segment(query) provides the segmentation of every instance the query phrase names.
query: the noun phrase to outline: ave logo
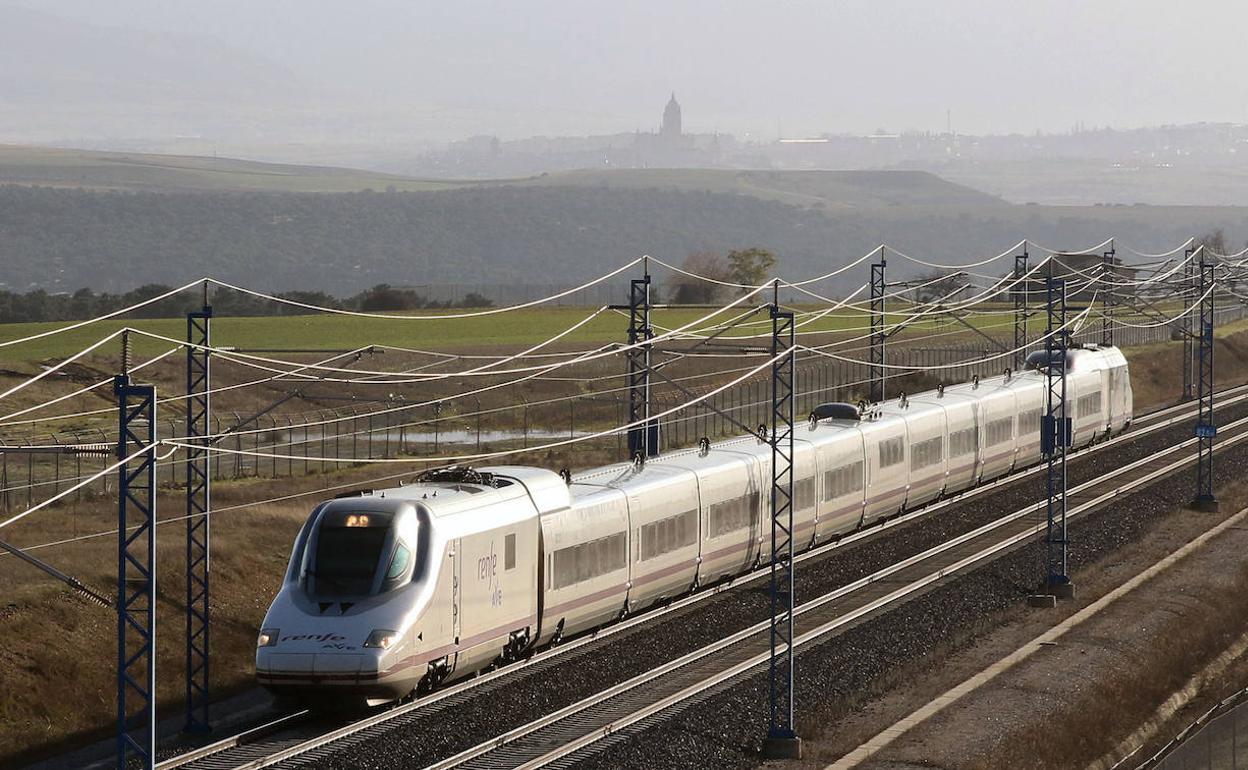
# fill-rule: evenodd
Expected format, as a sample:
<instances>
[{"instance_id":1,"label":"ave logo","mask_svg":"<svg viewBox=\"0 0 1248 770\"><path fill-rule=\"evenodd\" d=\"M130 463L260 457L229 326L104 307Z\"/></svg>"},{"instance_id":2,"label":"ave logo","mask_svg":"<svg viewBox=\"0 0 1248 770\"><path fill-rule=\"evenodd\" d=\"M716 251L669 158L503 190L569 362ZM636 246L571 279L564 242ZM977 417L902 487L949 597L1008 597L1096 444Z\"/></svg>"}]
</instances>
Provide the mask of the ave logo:
<instances>
[{"instance_id":1,"label":"ave logo","mask_svg":"<svg viewBox=\"0 0 1248 770\"><path fill-rule=\"evenodd\" d=\"M489 555L479 558L477 563L478 581L487 582L490 595L491 606L498 607L502 605L502 594L501 585L497 576L497 564L498 560L493 541L492 540Z\"/></svg>"}]
</instances>

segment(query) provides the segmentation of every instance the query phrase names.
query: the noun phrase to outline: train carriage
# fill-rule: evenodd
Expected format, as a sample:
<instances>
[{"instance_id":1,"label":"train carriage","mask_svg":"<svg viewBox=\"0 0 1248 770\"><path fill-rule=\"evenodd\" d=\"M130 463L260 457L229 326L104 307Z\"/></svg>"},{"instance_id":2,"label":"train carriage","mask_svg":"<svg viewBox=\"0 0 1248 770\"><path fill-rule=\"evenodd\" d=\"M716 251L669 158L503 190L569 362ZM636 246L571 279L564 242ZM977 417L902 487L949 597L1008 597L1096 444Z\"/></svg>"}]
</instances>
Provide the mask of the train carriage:
<instances>
[{"instance_id":1,"label":"train carriage","mask_svg":"<svg viewBox=\"0 0 1248 770\"><path fill-rule=\"evenodd\" d=\"M947 426L945 412L941 407L903 398L884 407L884 415L896 415L904 419L907 427L907 463L909 471L904 506L908 508L916 507L939 497L944 492L946 477L946 456Z\"/></svg>"},{"instance_id":2,"label":"train carriage","mask_svg":"<svg viewBox=\"0 0 1248 770\"><path fill-rule=\"evenodd\" d=\"M648 607L661 600L682 594L695 584L698 563L700 510L696 475L692 472L669 464L654 462L637 469L630 465L604 483L626 493L630 520L630 586L628 604L630 610Z\"/></svg>"},{"instance_id":3,"label":"train carriage","mask_svg":"<svg viewBox=\"0 0 1248 770\"><path fill-rule=\"evenodd\" d=\"M974 485L978 463L977 459L978 435L977 421L978 401L966 395L942 389L937 391L917 395L909 400L916 405L932 405L944 410L946 430L945 443L945 476L944 493L948 494L964 490Z\"/></svg>"},{"instance_id":4,"label":"train carriage","mask_svg":"<svg viewBox=\"0 0 1248 770\"><path fill-rule=\"evenodd\" d=\"M977 483L992 480L1010 472L1014 466L1016 399L1015 392L998 381L990 379L983 382L952 386L946 390L956 394L965 394L976 399L978 405L977 414L978 456Z\"/></svg>"},{"instance_id":5,"label":"train carriage","mask_svg":"<svg viewBox=\"0 0 1248 770\"><path fill-rule=\"evenodd\" d=\"M1043 379L1034 373L1009 373L1002 386L1013 391L1015 398L1016 420L1016 435L1014 457L1015 467L1024 467L1037 463L1041 458L1041 423L1045 408L1045 384Z\"/></svg>"},{"instance_id":6,"label":"train carriage","mask_svg":"<svg viewBox=\"0 0 1248 770\"><path fill-rule=\"evenodd\" d=\"M813 444L804 437L807 430L799 425L794 428L792 467L792 491L793 533L795 546L800 549L813 542L816 523L817 460ZM759 466L761 482L760 499L761 525L755 536L761 553L768 550L769 523L772 515L771 485L772 473L772 450L768 443L754 440L743 449L756 458Z\"/></svg>"},{"instance_id":7,"label":"train carriage","mask_svg":"<svg viewBox=\"0 0 1248 770\"><path fill-rule=\"evenodd\" d=\"M856 426L845 421L816 420L803 431L812 447L817 463L816 520L815 543L822 543L856 528L862 523L864 507L865 467L862 435Z\"/></svg>"},{"instance_id":8,"label":"train carriage","mask_svg":"<svg viewBox=\"0 0 1248 770\"><path fill-rule=\"evenodd\" d=\"M697 582L707 584L742 572L758 559L758 540L761 518L761 496L764 485L759 464L753 455L734 449L716 447L704 455L687 453L664 462L689 471L697 478L701 530L698 557Z\"/></svg>"},{"instance_id":9,"label":"train carriage","mask_svg":"<svg viewBox=\"0 0 1248 770\"><path fill-rule=\"evenodd\" d=\"M899 512L905 504L909 477L909 443L906 418L896 414L885 414L859 424L863 439L865 475L865 496L863 524L866 525Z\"/></svg>"},{"instance_id":10,"label":"train carriage","mask_svg":"<svg viewBox=\"0 0 1248 770\"><path fill-rule=\"evenodd\" d=\"M569 507L549 511L541 517L542 543L542 624L539 644L597 627L617 618L627 605L629 588L629 511L625 492L607 486L577 482L570 486L572 501Z\"/></svg>"}]
</instances>

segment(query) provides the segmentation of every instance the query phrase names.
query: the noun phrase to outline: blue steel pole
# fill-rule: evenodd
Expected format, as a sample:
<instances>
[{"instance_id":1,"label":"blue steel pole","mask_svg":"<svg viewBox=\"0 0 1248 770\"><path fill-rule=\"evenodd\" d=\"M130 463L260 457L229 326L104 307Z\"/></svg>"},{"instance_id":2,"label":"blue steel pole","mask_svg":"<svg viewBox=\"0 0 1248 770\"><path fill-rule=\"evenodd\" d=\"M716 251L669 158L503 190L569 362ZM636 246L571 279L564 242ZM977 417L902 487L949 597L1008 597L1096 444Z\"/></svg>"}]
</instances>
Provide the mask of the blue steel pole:
<instances>
[{"instance_id":1,"label":"blue steel pole","mask_svg":"<svg viewBox=\"0 0 1248 770\"><path fill-rule=\"evenodd\" d=\"M797 759L801 754L801 742L796 732L794 714L794 657L792 645L794 637L793 500L795 331L793 312L779 310L777 280L771 310L772 326L771 403L770 440L772 461L771 498L771 546L770 595L771 605L769 678L770 682L769 706L770 710L769 731L763 745L764 758Z\"/></svg>"},{"instance_id":2,"label":"blue steel pole","mask_svg":"<svg viewBox=\"0 0 1248 770\"><path fill-rule=\"evenodd\" d=\"M1215 262L1206 258L1206 250L1202 247L1200 251L1198 294L1199 310L1198 363L1197 371L1198 419L1195 432L1198 439L1198 457L1195 495L1192 506L1198 510L1207 511L1216 511L1219 505L1213 492L1213 443L1217 432L1214 417L1214 290L1216 285L1214 276Z\"/></svg>"},{"instance_id":3,"label":"blue steel pole","mask_svg":"<svg viewBox=\"0 0 1248 770\"><path fill-rule=\"evenodd\" d=\"M1023 252L1015 256L1014 277L1015 282L1013 295L1014 305L1014 367L1015 371L1021 371L1025 362L1028 325L1028 304L1027 279L1029 254L1025 246Z\"/></svg>"},{"instance_id":4,"label":"blue steel pole","mask_svg":"<svg viewBox=\"0 0 1248 770\"><path fill-rule=\"evenodd\" d=\"M884 369L885 359L886 331L886 306L884 297L886 286L886 262L882 248L880 262L871 264L871 277L870 322L871 328L869 357L870 361L870 400L877 403L882 402L886 396L886 381Z\"/></svg>"},{"instance_id":5,"label":"blue steel pole","mask_svg":"<svg viewBox=\"0 0 1248 770\"><path fill-rule=\"evenodd\" d=\"M127 373L115 378L114 389L118 399L119 419L118 456L121 461L145 446L145 451L118 467L118 568L117 769L122 770L132 767L132 759L148 770L154 766L156 729L155 700L155 586L156 576L155 529L155 459L156 394L154 386L132 384ZM128 369L128 339L122 367Z\"/></svg>"},{"instance_id":6,"label":"blue steel pole","mask_svg":"<svg viewBox=\"0 0 1248 770\"><path fill-rule=\"evenodd\" d=\"M186 453L186 721L183 730L189 733L201 733L211 730L209 713L210 695L210 597L211 489L210 456L206 437L210 432L210 326L213 312L206 301L201 311L187 313L186 385L187 389L186 433L189 446Z\"/></svg>"}]
</instances>

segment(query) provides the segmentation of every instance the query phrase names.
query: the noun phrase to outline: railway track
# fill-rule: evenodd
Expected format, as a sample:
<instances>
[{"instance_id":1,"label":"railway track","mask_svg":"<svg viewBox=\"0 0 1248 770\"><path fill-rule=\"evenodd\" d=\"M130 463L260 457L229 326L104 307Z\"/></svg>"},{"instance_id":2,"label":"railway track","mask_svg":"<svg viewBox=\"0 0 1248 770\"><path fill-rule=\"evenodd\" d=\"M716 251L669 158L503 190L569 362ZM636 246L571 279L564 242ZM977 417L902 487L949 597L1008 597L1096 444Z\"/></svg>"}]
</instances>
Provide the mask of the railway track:
<instances>
[{"instance_id":1,"label":"railway track","mask_svg":"<svg viewBox=\"0 0 1248 770\"><path fill-rule=\"evenodd\" d=\"M441 770L459 767L536 767L567 764L607 736L745 674L768 660L769 644L765 621L730 635L721 640L429 766ZM307 712L297 712L157 764L158 770L246 770L285 765L309 766L349 744L416 721L460 703L501 678L554 659L769 575L764 568L539 653L526 660L470 679L416 700L349 723L331 722ZM1034 517L1040 505L1030 505L801 605L796 611L797 647L819 640L870 614L900 602L952 574L969 569L1025 541L1038 531ZM1074 517L1120 494L1134 490L1191 462L1191 457L1175 458L1194 443L1193 438L1070 490L1070 513ZM1039 465L951 497L799 555L794 562L805 561L1039 473ZM1072 461L1114 448L1195 417L1195 405L1181 404L1139 416L1130 432L1072 454ZM1248 438L1247 416L1222 428L1217 450ZM1248 401L1248 384L1220 392L1218 410Z\"/></svg>"}]
</instances>

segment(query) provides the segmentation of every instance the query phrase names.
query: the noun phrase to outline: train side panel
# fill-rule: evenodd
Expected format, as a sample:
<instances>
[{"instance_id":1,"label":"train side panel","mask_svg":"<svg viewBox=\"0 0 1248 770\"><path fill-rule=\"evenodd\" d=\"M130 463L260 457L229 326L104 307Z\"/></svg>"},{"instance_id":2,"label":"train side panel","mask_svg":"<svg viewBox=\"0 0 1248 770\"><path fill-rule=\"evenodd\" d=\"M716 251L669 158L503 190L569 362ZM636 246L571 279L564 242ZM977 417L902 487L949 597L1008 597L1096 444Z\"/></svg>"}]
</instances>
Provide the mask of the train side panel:
<instances>
[{"instance_id":1,"label":"train side panel","mask_svg":"<svg viewBox=\"0 0 1248 770\"><path fill-rule=\"evenodd\" d=\"M1095 369L1084 369L1073 371L1067 375L1067 416L1072 418L1074 434L1073 447L1080 447L1088 445L1106 430L1103 372L1099 367Z\"/></svg>"},{"instance_id":2,"label":"train side panel","mask_svg":"<svg viewBox=\"0 0 1248 770\"><path fill-rule=\"evenodd\" d=\"M531 515L515 521L457 538L455 548L458 589L455 593L458 619L456 672L475 671L498 657L513 638L523 635L534 636L537 631L537 565L539 524L536 510L530 506ZM484 522L503 518L502 512L491 506L476 513Z\"/></svg>"},{"instance_id":3,"label":"train side panel","mask_svg":"<svg viewBox=\"0 0 1248 770\"><path fill-rule=\"evenodd\" d=\"M1045 408L1045 384L1042 378L1031 372L1014 375L1006 386L1015 393L1017 416L1016 423L1015 468L1021 468L1036 464L1041 458L1041 424Z\"/></svg>"},{"instance_id":4,"label":"train side panel","mask_svg":"<svg viewBox=\"0 0 1248 770\"><path fill-rule=\"evenodd\" d=\"M977 401L964 395L946 392L942 394L925 393L912 399L913 403L933 405L944 410L946 430L945 442L945 494L960 492L974 485L977 468Z\"/></svg>"},{"instance_id":5,"label":"train side panel","mask_svg":"<svg viewBox=\"0 0 1248 770\"><path fill-rule=\"evenodd\" d=\"M1106 388L1109 410L1108 420L1110 430L1115 433L1125 430L1131 422L1133 406L1131 384L1127 362L1121 351L1116 348L1111 348L1104 351L1107 366L1106 375Z\"/></svg>"},{"instance_id":6,"label":"train side panel","mask_svg":"<svg viewBox=\"0 0 1248 770\"><path fill-rule=\"evenodd\" d=\"M921 505L939 497L944 491L946 479L947 433L947 424L944 410L938 407L914 402L907 402L907 406L897 412L906 421L908 441L908 458L909 478L904 506L910 508Z\"/></svg>"},{"instance_id":7,"label":"train side panel","mask_svg":"<svg viewBox=\"0 0 1248 770\"><path fill-rule=\"evenodd\" d=\"M573 500L571 507L542 515L543 605L540 644L547 642L557 634L567 636L600 626L618 617L626 605L628 594L629 517L626 495L619 490L597 485L574 484L572 488Z\"/></svg>"},{"instance_id":8,"label":"train side panel","mask_svg":"<svg viewBox=\"0 0 1248 770\"><path fill-rule=\"evenodd\" d=\"M801 551L813 541L816 515L815 502L817 483L817 463L813 446L805 437L807 430L797 426L794 435L794 448L792 482L792 500L794 548ZM772 451L769 444L754 444L748 451L757 459L760 476L760 524L756 533L757 549L765 560L770 555L770 525L772 514L771 486L772 478Z\"/></svg>"},{"instance_id":9,"label":"train side panel","mask_svg":"<svg viewBox=\"0 0 1248 770\"><path fill-rule=\"evenodd\" d=\"M743 572L753 564L758 554L758 537L761 515L761 493L764 486L757 458L749 453L727 450L712 450L707 456L674 459L697 476L698 483L701 536L697 578L699 583L708 584Z\"/></svg>"},{"instance_id":10,"label":"train side panel","mask_svg":"<svg viewBox=\"0 0 1248 770\"><path fill-rule=\"evenodd\" d=\"M627 494L630 522L630 576L629 609L645 608L663 599L683 594L693 585L696 577L699 546L699 507L697 478L692 472L655 462L611 485Z\"/></svg>"},{"instance_id":11,"label":"train side panel","mask_svg":"<svg viewBox=\"0 0 1248 770\"><path fill-rule=\"evenodd\" d=\"M808 433L815 450L819 472L816 542L822 543L857 528L863 520L865 479L863 436L855 424L827 424L821 423Z\"/></svg>"},{"instance_id":12,"label":"train side panel","mask_svg":"<svg viewBox=\"0 0 1248 770\"><path fill-rule=\"evenodd\" d=\"M904 504L909 480L909 456L906 420L896 416L883 416L878 419L860 423L865 459L866 485L863 521L864 525L899 512Z\"/></svg>"},{"instance_id":13,"label":"train side panel","mask_svg":"<svg viewBox=\"0 0 1248 770\"><path fill-rule=\"evenodd\" d=\"M978 478L980 482L988 481L1009 473L1014 467L1016 400L1014 392L1007 388L981 384L979 388L973 388L969 391L979 402L978 418L979 458Z\"/></svg>"}]
</instances>

